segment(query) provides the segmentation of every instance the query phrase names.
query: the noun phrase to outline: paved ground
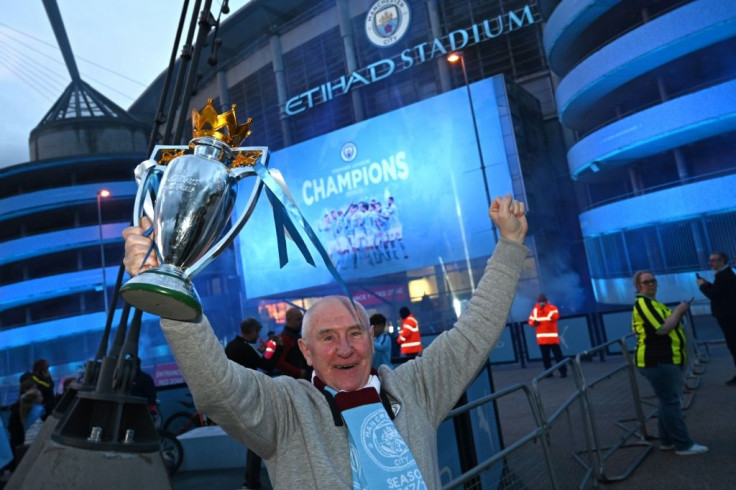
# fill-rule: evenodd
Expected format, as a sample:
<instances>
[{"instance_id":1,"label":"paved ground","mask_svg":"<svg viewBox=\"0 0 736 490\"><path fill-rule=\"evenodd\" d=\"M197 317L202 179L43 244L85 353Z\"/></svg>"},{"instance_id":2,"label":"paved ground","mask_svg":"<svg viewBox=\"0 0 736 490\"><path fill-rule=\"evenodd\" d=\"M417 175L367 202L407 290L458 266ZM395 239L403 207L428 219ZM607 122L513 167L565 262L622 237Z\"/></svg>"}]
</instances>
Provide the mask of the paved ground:
<instances>
[{"instance_id":1,"label":"paved ground","mask_svg":"<svg viewBox=\"0 0 736 490\"><path fill-rule=\"evenodd\" d=\"M711 349L711 361L705 365L705 372L700 376L701 382L700 387L693 391L692 405L686 411L686 422L692 439L711 448L708 454L696 456L683 457L656 449L649 455L631 477L621 483L605 485L609 487L645 489L650 490L730 489L736 487L736 386L726 386L725 382L736 374L731 356L724 345ZM656 424L649 424L653 426L652 432L656 435Z\"/></svg>"},{"instance_id":2,"label":"paved ground","mask_svg":"<svg viewBox=\"0 0 736 490\"><path fill-rule=\"evenodd\" d=\"M705 371L700 375L699 387L687 395L690 404L686 411L686 421L692 436L697 442L710 446L710 453L701 456L683 457L659 450L656 441L651 441L654 447L630 476L617 483L600 483L604 487L627 489L668 490L703 489L731 489L736 485L736 386L726 386L725 382L736 373L731 357L723 345L710 348L710 361L705 364ZM214 489L240 489L243 481L243 469L187 472L174 475L173 484L175 490ZM517 402L510 402L512 409L505 408L503 402L499 402L499 416L505 444L509 444L528 430L528 420ZM515 365L494 366L493 371L496 390L518 383L530 385L532 378L542 370L539 364L533 363L523 369ZM572 377L563 380L557 377L540 381L540 392L544 398L545 410L551 411L574 390ZM596 359L584 365L585 375L593 377L616 368L618 359L610 356L604 363ZM654 402L645 380L639 378L637 382L646 405ZM647 424L649 432L656 435L656 418ZM528 488L549 488L549 484L543 481ZM264 469L263 478L267 488L271 488ZM615 400L606 399L604 405L612 405Z\"/></svg>"},{"instance_id":3,"label":"paved ground","mask_svg":"<svg viewBox=\"0 0 736 490\"><path fill-rule=\"evenodd\" d=\"M703 489L730 489L736 487L736 419L736 386L726 386L725 382L736 373L732 359L723 345L710 348L710 362L704 364L705 370L699 377L699 387L684 395L689 406L685 411L686 423L691 435L696 442L709 446L710 452L704 455L685 457L677 456L672 452L659 451L656 439L649 441L654 447L630 476L618 482L602 483L603 487L627 489L668 490ZM511 410L504 410L504 404L499 402L499 413L504 441L508 444L530 429L524 425L523 404L516 402ZM531 366L526 369L500 366L493 369L497 390L514 383L527 383L540 367ZM547 415L573 390L568 385L569 378L564 380L557 377L551 380L541 380L540 393L547 396L545 405L550 405ZM640 439L633 437L629 442L632 447L620 451L611 461L611 475L616 476L624 474L625 470L641 452ZM600 412L617 403L630 408L627 385L618 392L622 395L604 397L596 408L597 420L607 420L601 427L616 428L613 422L615 418ZM637 383L647 414L655 410L656 400L644 377L637 375ZM617 363L617 358L609 357L606 362L593 361L583 365L586 376L613 370ZM657 436L656 417L647 422L648 433ZM563 484L560 488L573 488ZM543 486L529 486L535 488L546 488ZM618 428L617 437L623 432ZM609 390L608 395L615 394Z\"/></svg>"}]
</instances>

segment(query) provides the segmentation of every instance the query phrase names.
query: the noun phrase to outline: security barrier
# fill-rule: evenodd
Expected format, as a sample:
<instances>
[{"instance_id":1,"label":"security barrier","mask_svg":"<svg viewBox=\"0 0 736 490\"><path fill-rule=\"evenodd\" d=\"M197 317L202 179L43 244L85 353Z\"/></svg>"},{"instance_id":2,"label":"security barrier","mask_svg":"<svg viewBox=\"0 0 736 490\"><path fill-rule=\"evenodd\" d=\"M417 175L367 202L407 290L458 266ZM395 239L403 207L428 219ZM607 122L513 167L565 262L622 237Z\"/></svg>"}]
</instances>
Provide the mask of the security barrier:
<instances>
[{"instance_id":1,"label":"security barrier","mask_svg":"<svg viewBox=\"0 0 736 490\"><path fill-rule=\"evenodd\" d=\"M596 464L594 473L597 480L606 482L619 481L627 478L652 450L652 446L647 440L646 417L643 408L634 365L628 350L626 336L578 354L574 363L579 380L587 419L590 427ZM622 354L618 359L610 357L607 363L608 369L601 373L594 373L580 361L587 355L595 355L597 351L608 348L616 344Z\"/></svg>"},{"instance_id":2,"label":"security barrier","mask_svg":"<svg viewBox=\"0 0 736 490\"><path fill-rule=\"evenodd\" d=\"M537 404L529 387L520 384L516 384L451 411L447 418L453 418L470 412L488 403L496 403L502 400L522 398L527 403L514 403L518 416L529 422L529 427L502 450L484 461L480 461L475 467L463 473L442 487L446 489L465 488L549 488L549 483L557 480L549 462L548 445L541 443L547 432L546 425L542 422ZM555 483L552 488L558 488Z\"/></svg>"},{"instance_id":3,"label":"security barrier","mask_svg":"<svg viewBox=\"0 0 736 490\"><path fill-rule=\"evenodd\" d=\"M700 375L705 372L705 364L708 360L708 356L701 350L698 343L695 339L695 333L693 327L693 320L688 311L688 315L685 319L684 324L687 338L690 339L687 343L686 347L687 357L687 363L685 373L685 382L687 390L694 390L698 388L701 380Z\"/></svg>"},{"instance_id":4,"label":"security barrier","mask_svg":"<svg viewBox=\"0 0 736 490\"><path fill-rule=\"evenodd\" d=\"M485 404L493 403L497 411L505 446L502 450L447 483L443 488L561 489L597 487L600 482L611 482L625 480L652 450L646 425L647 420L654 416L657 409L641 400L636 372L627 346L628 336L584 351L555 365L533 378L530 386L515 384L452 411L448 419L467 413ZM605 362L592 362L601 352L620 351L621 356L608 356ZM565 379L551 378L563 365L569 374ZM513 424L504 424L512 416Z\"/></svg>"},{"instance_id":5,"label":"security barrier","mask_svg":"<svg viewBox=\"0 0 736 490\"><path fill-rule=\"evenodd\" d=\"M546 427L547 434L544 441L549 448L550 459L549 463L556 475L557 488L586 488L592 484L591 478L595 476L594 471L596 464L592 443L593 439L587 420L583 386L575 360L571 358L567 359L545 371L532 379L532 391L538 404L542 420ZM562 380L549 378L552 374L562 366L567 366L568 377L561 387Z\"/></svg>"}]
</instances>

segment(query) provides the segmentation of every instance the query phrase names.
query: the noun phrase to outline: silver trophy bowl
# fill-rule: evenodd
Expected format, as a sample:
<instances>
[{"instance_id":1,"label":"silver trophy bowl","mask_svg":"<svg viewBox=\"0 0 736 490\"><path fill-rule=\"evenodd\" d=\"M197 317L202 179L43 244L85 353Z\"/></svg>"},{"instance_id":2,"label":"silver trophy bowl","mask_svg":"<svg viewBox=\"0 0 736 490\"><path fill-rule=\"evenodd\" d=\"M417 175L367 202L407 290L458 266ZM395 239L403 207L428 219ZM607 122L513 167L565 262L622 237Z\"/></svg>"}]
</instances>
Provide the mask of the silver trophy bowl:
<instances>
[{"instance_id":1,"label":"silver trophy bowl","mask_svg":"<svg viewBox=\"0 0 736 490\"><path fill-rule=\"evenodd\" d=\"M193 140L194 154L178 156L166 167L155 165L148 168L139 186L134 212L134 222L137 226L155 175L162 176L156 195L152 218L153 226L153 239L160 266L146 270L128 281L119 291L123 299L136 308L164 318L190 322L201 316L202 307L198 296L191 279L229 245L251 215L263 184L258 177L244 212L227 232L222 235L230 220L238 191L239 181L248 176L256 176L255 171L247 166L232 169L228 166L237 150L259 151L263 162L268 154L266 147L255 147L231 149L227 144L212 137L200 137Z\"/></svg>"}]
</instances>

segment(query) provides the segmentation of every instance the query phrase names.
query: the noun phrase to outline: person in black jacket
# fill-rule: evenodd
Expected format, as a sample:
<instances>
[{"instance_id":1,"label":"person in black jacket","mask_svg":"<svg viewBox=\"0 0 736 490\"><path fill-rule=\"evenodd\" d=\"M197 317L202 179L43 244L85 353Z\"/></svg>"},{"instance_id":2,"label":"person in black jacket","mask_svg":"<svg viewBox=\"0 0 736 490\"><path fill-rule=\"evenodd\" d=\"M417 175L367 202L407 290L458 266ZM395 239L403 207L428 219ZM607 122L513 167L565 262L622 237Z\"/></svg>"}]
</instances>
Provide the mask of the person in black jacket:
<instances>
[{"instance_id":1,"label":"person in black jacket","mask_svg":"<svg viewBox=\"0 0 736 490\"><path fill-rule=\"evenodd\" d=\"M287 310L285 315L286 323L281 333L282 353L277 363L277 367L281 374L290 376L296 379L304 379L311 380L311 369L308 365L299 347L299 339L301 339L301 333L303 317L303 312L298 308L292 307Z\"/></svg>"},{"instance_id":2,"label":"person in black jacket","mask_svg":"<svg viewBox=\"0 0 736 490\"><path fill-rule=\"evenodd\" d=\"M259 346L260 332L263 326L255 318L247 318L241 322L240 328L241 333L226 345L225 352L229 359L249 369L260 370L268 373L272 372L280 356L280 347L277 346L276 351L270 359L264 358ZM262 458L248 448L246 459L246 467L244 488L253 489L261 489L260 475Z\"/></svg>"},{"instance_id":3,"label":"person in black jacket","mask_svg":"<svg viewBox=\"0 0 736 490\"><path fill-rule=\"evenodd\" d=\"M54 382L49 370L50 366L49 362L44 359L39 359L34 362L32 369L32 378L43 397L43 403L45 410L44 420L52 413L56 403L56 398L54 390Z\"/></svg>"},{"instance_id":4,"label":"person in black jacket","mask_svg":"<svg viewBox=\"0 0 736 490\"><path fill-rule=\"evenodd\" d=\"M281 350L278 344L275 352L270 359L263 358L263 353L265 349L265 342L261 341L260 337L260 333L262 326L260 322L253 318L247 318L241 322L240 329L241 333L227 344L225 350L227 358L245 367L256 370L260 370L271 375L275 367L281 354Z\"/></svg>"},{"instance_id":5,"label":"person in black jacket","mask_svg":"<svg viewBox=\"0 0 736 490\"><path fill-rule=\"evenodd\" d=\"M698 276L697 283L701 292L711 300L711 311L723 332L726 343L736 366L736 275L728 263L728 257L724 252L716 251L711 254L709 258L710 267L715 271L715 277L712 283ZM727 382L728 385L736 385L736 375Z\"/></svg>"}]
</instances>

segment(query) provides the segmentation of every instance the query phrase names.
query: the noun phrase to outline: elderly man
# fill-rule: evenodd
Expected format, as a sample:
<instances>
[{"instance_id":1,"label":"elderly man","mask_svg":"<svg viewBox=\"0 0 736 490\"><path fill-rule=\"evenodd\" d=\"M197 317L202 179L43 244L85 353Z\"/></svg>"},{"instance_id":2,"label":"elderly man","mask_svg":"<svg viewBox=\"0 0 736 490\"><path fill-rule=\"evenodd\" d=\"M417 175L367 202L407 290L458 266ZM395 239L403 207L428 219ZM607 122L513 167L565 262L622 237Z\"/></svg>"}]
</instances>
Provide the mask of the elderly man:
<instances>
[{"instance_id":1,"label":"elderly man","mask_svg":"<svg viewBox=\"0 0 736 490\"><path fill-rule=\"evenodd\" d=\"M523 204L508 197L494 199L489 212L502 237L465 312L454 327L441 335L419 357L393 370L383 365L378 371L372 371L373 337L365 309L343 297L329 297L319 300L306 313L299 347L314 370L312 381L270 377L228 361L205 317L193 324L162 319L163 330L199 408L212 417L228 433L264 457L274 488L441 488L435 432L489 355L503 330L528 250L523 245L527 227ZM125 229L127 271L137 271L150 245L138 227Z\"/></svg>"}]
</instances>

